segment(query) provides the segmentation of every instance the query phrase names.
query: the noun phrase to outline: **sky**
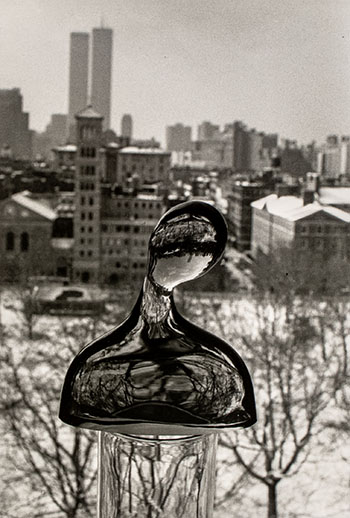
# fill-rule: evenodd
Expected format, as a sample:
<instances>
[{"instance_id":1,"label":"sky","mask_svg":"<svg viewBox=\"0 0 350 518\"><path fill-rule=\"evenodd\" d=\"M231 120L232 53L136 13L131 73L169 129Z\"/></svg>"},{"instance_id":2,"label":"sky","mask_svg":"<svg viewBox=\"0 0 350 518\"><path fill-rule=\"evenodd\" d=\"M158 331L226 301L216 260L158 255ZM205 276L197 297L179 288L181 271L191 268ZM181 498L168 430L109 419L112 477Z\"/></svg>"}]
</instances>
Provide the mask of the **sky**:
<instances>
[{"instance_id":1,"label":"sky","mask_svg":"<svg viewBox=\"0 0 350 518\"><path fill-rule=\"evenodd\" d=\"M24 109L30 113L30 128L43 131L53 113L68 113L69 33L77 31L89 32L102 24L114 30L113 54L111 126L119 134L121 116L131 112L134 123L134 135L138 138L156 137L164 143L166 126L180 122L193 127L193 139L197 134L197 127L204 119L220 125L242 119L249 127L266 132L277 132L281 137L297 139L299 143L306 143L314 139L321 143L328 134L350 134L350 0L29 0L0 0L0 88L20 87L23 96Z\"/></svg>"}]
</instances>

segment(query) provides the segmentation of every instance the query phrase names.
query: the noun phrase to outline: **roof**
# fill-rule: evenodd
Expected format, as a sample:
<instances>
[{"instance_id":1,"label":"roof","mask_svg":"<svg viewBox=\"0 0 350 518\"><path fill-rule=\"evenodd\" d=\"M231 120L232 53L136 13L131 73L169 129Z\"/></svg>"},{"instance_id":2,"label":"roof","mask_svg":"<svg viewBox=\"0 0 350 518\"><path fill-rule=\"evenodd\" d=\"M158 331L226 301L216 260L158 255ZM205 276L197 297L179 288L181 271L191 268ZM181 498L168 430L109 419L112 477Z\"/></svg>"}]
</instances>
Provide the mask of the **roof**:
<instances>
[{"instance_id":1,"label":"roof","mask_svg":"<svg viewBox=\"0 0 350 518\"><path fill-rule=\"evenodd\" d=\"M60 152L72 152L72 153L77 151L77 146L74 144L68 144L64 145L56 146L57 147L53 148L53 151Z\"/></svg>"},{"instance_id":2,"label":"roof","mask_svg":"<svg viewBox=\"0 0 350 518\"><path fill-rule=\"evenodd\" d=\"M26 195L25 192L17 193L11 196L11 199L20 205L34 212L48 220L52 221L56 219L56 213L50 208L46 205L39 201L33 199Z\"/></svg>"},{"instance_id":3,"label":"roof","mask_svg":"<svg viewBox=\"0 0 350 518\"><path fill-rule=\"evenodd\" d=\"M122 148L119 152L121 154L128 154L126 153L133 154L152 154L156 155L163 154L171 155L171 153L167 151L163 150L159 148L139 148L135 146L130 146Z\"/></svg>"},{"instance_id":4,"label":"roof","mask_svg":"<svg viewBox=\"0 0 350 518\"><path fill-rule=\"evenodd\" d=\"M77 118L82 118L99 119L103 119L103 117L101 114L94 110L92 106L90 105L88 106L79 112L74 116Z\"/></svg>"},{"instance_id":5,"label":"roof","mask_svg":"<svg viewBox=\"0 0 350 518\"><path fill-rule=\"evenodd\" d=\"M344 211L335 207L323 205L316 201L310 204L304 205L303 199L295 196L284 196L278 197L276 194L272 194L251 203L251 207L261 210L265 210L271 214L281 217L290 221L298 221L319 212L323 212L329 215L348 223L350 223L350 213Z\"/></svg>"},{"instance_id":6,"label":"roof","mask_svg":"<svg viewBox=\"0 0 350 518\"><path fill-rule=\"evenodd\" d=\"M319 197L320 203L327 205L350 205L350 187L321 187L319 191Z\"/></svg>"}]
</instances>

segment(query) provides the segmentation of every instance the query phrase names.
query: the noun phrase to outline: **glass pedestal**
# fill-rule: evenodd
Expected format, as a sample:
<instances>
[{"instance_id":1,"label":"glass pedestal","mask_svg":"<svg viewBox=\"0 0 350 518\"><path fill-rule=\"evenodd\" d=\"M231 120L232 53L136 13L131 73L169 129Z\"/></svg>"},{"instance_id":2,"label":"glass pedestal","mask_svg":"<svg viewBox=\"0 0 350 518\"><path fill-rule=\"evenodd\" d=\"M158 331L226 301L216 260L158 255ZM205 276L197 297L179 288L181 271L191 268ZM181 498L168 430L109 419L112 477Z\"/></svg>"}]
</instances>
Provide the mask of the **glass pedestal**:
<instances>
[{"instance_id":1,"label":"glass pedestal","mask_svg":"<svg viewBox=\"0 0 350 518\"><path fill-rule=\"evenodd\" d=\"M99 463L98 508L97 518L212 518L215 487L215 466L217 434L209 434L183 437L161 436L136 436L99 432Z\"/></svg>"}]
</instances>

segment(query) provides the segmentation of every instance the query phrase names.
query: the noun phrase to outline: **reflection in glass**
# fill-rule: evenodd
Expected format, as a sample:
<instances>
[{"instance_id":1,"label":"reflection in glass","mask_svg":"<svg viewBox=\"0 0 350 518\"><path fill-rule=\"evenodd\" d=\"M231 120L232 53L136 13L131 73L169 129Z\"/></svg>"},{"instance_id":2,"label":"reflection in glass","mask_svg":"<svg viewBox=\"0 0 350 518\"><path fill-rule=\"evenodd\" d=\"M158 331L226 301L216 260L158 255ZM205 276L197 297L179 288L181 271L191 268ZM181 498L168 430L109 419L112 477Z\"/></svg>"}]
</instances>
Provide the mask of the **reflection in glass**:
<instances>
[{"instance_id":1,"label":"reflection in glass","mask_svg":"<svg viewBox=\"0 0 350 518\"><path fill-rule=\"evenodd\" d=\"M256 419L253 389L247 368L235 350L224 341L187 321L177 312L171 292L175 286L203 275L220 260L226 243L227 231L224 219L214 207L204 202L189 202L175 207L163 216L151 235L149 249L149 270L139 297L129 317L119 326L84 348L73 361L68 371L62 393L60 415L62 420L73 425L113 432L145 434L188 434L209 432L227 427L250 426Z\"/></svg>"},{"instance_id":2,"label":"reflection in glass","mask_svg":"<svg viewBox=\"0 0 350 518\"><path fill-rule=\"evenodd\" d=\"M212 434L201 437L195 436L179 439L162 438L157 440L101 432L99 446L99 479L98 518L133 518L138 517L165 518L211 518L212 513L215 485L215 470L216 434Z\"/></svg>"}]
</instances>

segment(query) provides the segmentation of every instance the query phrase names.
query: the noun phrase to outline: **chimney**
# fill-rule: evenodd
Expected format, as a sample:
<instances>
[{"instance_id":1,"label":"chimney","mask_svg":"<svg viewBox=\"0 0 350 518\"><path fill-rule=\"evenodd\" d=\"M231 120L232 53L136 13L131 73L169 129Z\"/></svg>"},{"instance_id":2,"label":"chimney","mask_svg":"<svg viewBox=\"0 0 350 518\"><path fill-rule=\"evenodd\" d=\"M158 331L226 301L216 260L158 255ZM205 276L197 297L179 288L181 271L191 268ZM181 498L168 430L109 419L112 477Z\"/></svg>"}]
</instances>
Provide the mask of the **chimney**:
<instances>
[{"instance_id":1,"label":"chimney","mask_svg":"<svg viewBox=\"0 0 350 518\"><path fill-rule=\"evenodd\" d=\"M314 202L317 197L319 193L320 183L320 177L319 173L312 172L308 172L306 175L306 180L304 185L303 194L303 204L306 205Z\"/></svg>"}]
</instances>

